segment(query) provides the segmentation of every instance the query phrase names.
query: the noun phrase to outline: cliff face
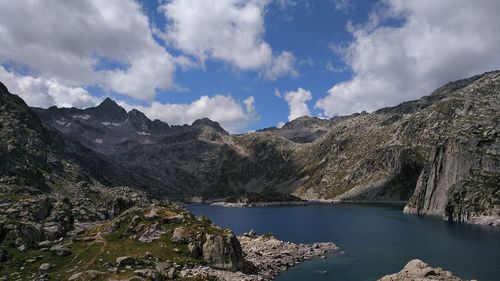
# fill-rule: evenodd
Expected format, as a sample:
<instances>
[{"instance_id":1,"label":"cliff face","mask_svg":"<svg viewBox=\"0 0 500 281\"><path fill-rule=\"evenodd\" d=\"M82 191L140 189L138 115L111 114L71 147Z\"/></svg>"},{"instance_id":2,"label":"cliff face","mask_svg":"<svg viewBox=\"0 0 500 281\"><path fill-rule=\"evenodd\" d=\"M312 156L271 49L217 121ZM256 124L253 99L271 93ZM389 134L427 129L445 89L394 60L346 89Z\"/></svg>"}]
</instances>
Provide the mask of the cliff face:
<instances>
[{"instance_id":1,"label":"cliff face","mask_svg":"<svg viewBox=\"0 0 500 281\"><path fill-rule=\"evenodd\" d=\"M496 141L490 145L495 148L498 136L487 133L488 129L495 128L500 119L500 72L492 72L449 83L438 89L431 94L418 100L406 102L393 107L381 109L373 113L356 116L340 121L332 127L328 133L312 143L304 145L294 153L300 166L304 181L294 192L301 197L313 199L319 198L355 200L407 200L413 193L422 168L427 164L429 157L436 146L442 145L448 139L462 137L466 140L476 140L482 143ZM468 159L464 159L462 165L471 165ZM454 170L450 170L448 178L454 176ZM443 169L457 169L451 165Z\"/></svg>"},{"instance_id":2,"label":"cliff face","mask_svg":"<svg viewBox=\"0 0 500 281\"><path fill-rule=\"evenodd\" d=\"M450 221L464 221L500 225L500 153L498 122L496 127L490 126L482 133L483 139L450 139L443 145L436 147L429 156L428 163L422 172L418 180L415 191L405 207L404 212L439 216Z\"/></svg>"}]
</instances>

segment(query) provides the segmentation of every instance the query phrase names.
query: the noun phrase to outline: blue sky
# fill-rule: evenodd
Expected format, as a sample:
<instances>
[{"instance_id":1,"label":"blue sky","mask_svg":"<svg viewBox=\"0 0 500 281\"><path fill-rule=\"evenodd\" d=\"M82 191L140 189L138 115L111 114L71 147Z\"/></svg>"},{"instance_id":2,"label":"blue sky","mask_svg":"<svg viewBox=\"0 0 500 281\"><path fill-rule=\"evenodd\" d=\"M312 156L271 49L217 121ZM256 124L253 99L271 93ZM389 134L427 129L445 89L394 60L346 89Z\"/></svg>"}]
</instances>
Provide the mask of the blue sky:
<instances>
[{"instance_id":1,"label":"blue sky","mask_svg":"<svg viewBox=\"0 0 500 281\"><path fill-rule=\"evenodd\" d=\"M206 0L182 0L156 1L112 0L108 1L86 0L73 3L54 0L28 2L0 0L0 80L32 106L88 107L97 104L106 96L111 96L127 109L136 107L153 119L158 118L172 124L190 123L198 118L207 117L218 121L231 132L242 132L277 125L305 114L322 118L373 110L423 96L445 82L498 68L500 62L499 37L500 24L496 18L500 11L499 1L480 0L476 2L455 0L433 1L429 0L415 1L387 0L381 1L331 0L312 1L298 0Z\"/></svg>"}]
</instances>

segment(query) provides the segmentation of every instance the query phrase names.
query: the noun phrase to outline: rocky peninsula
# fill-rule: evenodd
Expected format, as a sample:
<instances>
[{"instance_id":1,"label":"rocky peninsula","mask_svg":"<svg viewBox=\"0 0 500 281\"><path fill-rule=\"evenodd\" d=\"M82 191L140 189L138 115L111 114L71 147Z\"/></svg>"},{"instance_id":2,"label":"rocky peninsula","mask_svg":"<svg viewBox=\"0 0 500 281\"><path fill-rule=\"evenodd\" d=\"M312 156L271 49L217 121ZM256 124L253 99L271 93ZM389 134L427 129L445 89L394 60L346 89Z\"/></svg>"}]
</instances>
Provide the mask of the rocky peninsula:
<instances>
[{"instance_id":1,"label":"rocky peninsula","mask_svg":"<svg viewBox=\"0 0 500 281\"><path fill-rule=\"evenodd\" d=\"M180 275L186 277L200 276L215 277L219 280L226 281L240 280L253 281L272 280L282 272L289 268L308 260L314 257L327 258L327 253L338 249L336 245L331 243L298 244L279 240L270 235L257 235L253 230L238 237L243 253L243 255L248 267L246 272L239 271L235 272L220 270L205 266L196 267L181 271Z\"/></svg>"}]
</instances>

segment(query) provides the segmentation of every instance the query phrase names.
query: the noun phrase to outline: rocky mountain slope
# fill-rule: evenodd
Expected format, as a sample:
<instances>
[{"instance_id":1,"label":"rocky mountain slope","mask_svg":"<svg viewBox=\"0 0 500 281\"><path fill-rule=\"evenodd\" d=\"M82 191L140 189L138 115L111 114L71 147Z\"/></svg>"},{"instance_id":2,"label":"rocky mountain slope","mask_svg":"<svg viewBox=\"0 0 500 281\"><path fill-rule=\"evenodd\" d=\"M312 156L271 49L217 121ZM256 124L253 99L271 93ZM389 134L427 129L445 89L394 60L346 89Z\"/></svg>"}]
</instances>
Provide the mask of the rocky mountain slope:
<instances>
[{"instance_id":1,"label":"rocky mountain slope","mask_svg":"<svg viewBox=\"0 0 500 281\"><path fill-rule=\"evenodd\" d=\"M322 120L317 118L303 117L288 123L280 129L267 129L252 133L231 136L217 123L207 119L196 120L192 125L172 126L158 120L152 121L137 110L127 112L109 98L95 108L81 109L51 108L33 110L45 125L37 129L47 135L58 136L64 142L76 147L76 142L97 153L90 154L110 165L116 165L118 171L133 171L126 174L139 182L136 186L143 188L155 196L169 194L178 198L191 196L222 197L248 192L290 193L303 199L320 200L398 202L410 200L406 211L443 216L457 221L499 216L497 179L499 166L500 72L496 71L449 83L423 98L373 112ZM123 177L124 183L103 183L118 186L134 182ZM453 151L468 151L455 157ZM98 173L88 173L98 179ZM27 108L25 114L34 115ZM25 141L26 137L18 137L19 141ZM8 117L15 120L23 117Z\"/></svg>"},{"instance_id":2,"label":"rocky mountain slope","mask_svg":"<svg viewBox=\"0 0 500 281\"><path fill-rule=\"evenodd\" d=\"M360 115L360 113L357 113L350 116L342 116L334 117L330 119L322 119L315 117L303 116L288 122L284 124L281 128L272 127L259 130L257 132L268 132L285 138L294 142L301 143L307 143L311 142L315 140L329 131L334 125L342 120L347 119L354 116Z\"/></svg>"},{"instance_id":3,"label":"rocky mountain slope","mask_svg":"<svg viewBox=\"0 0 500 281\"><path fill-rule=\"evenodd\" d=\"M43 192L58 192L65 194L78 192L79 186L87 184L93 185L98 184L112 186L128 185L147 189L156 186L158 182L154 177L129 168L114 161L81 145L80 143L64 137L60 133L47 130L29 107L17 96L9 93L6 87L0 82L0 196L7 196L26 193L35 194ZM156 192L164 194L172 194L176 190L166 187Z\"/></svg>"}]
</instances>

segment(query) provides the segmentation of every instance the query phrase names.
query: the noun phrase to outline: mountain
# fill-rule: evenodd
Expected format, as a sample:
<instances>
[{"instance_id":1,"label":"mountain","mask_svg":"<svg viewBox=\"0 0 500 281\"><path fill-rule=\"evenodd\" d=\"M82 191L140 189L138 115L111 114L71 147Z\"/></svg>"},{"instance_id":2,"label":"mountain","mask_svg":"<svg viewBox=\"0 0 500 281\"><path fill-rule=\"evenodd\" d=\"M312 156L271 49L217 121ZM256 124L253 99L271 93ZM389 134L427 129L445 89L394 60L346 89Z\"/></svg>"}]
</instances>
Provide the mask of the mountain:
<instances>
[{"instance_id":1,"label":"mountain","mask_svg":"<svg viewBox=\"0 0 500 281\"><path fill-rule=\"evenodd\" d=\"M154 196L169 194L178 198L203 195L208 198L218 198L243 192L290 193L303 199L314 200L365 201L374 202L409 202L405 211L441 216L447 219L463 221L486 220L492 223L500 214L497 181L499 172L500 72L495 71L448 83L427 96L373 112L336 117L328 120L311 117L302 117L287 123L281 128L270 128L247 134L230 135L218 123L206 118L197 120L190 125L172 126L158 120L152 121L137 109L128 112L111 99L107 99L97 107L83 109L69 108L29 109L24 105L23 112L41 133L40 143L50 143L58 139L66 145L79 146L74 158L93 156L107 165L116 166L118 171L128 171L124 181L147 191ZM11 133L11 138L26 141L31 138L22 130ZM8 120L19 122L27 117L9 115ZM102 174L90 170L87 174L97 178ZM87 149L93 153L81 153L79 149ZM115 185L110 179L111 175L107 174L108 184Z\"/></svg>"},{"instance_id":2,"label":"mountain","mask_svg":"<svg viewBox=\"0 0 500 281\"><path fill-rule=\"evenodd\" d=\"M335 117L331 119L322 119L315 117L303 116L286 123L280 128L272 127L259 130L257 132L269 132L276 135L281 136L285 138L294 142L301 143L308 143L313 141L329 131L330 128L338 122L344 119L349 118L349 116L343 116ZM358 113L354 115L360 115Z\"/></svg>"},{"instance_id":3,"label":"mountain","mask_svg":"<svg viewBox=\"0 0 500 281\"><path fill-rule=\"evenodd\" d=\"M84 147L80 143L65 137L58 132L47 130L35 113L18 96L11 94L5 86L0 83L0 180L1 196L12 194L36 194L50 192L56 192L66 194L78 192L78 187L84 184L112 186L130 185L147 189L158 185L158 181L148 175L130 169L113 161L108 157ZM175 191L166 186L161 192L165 194L171 194Z\"/></svg>"}]
</instances>

